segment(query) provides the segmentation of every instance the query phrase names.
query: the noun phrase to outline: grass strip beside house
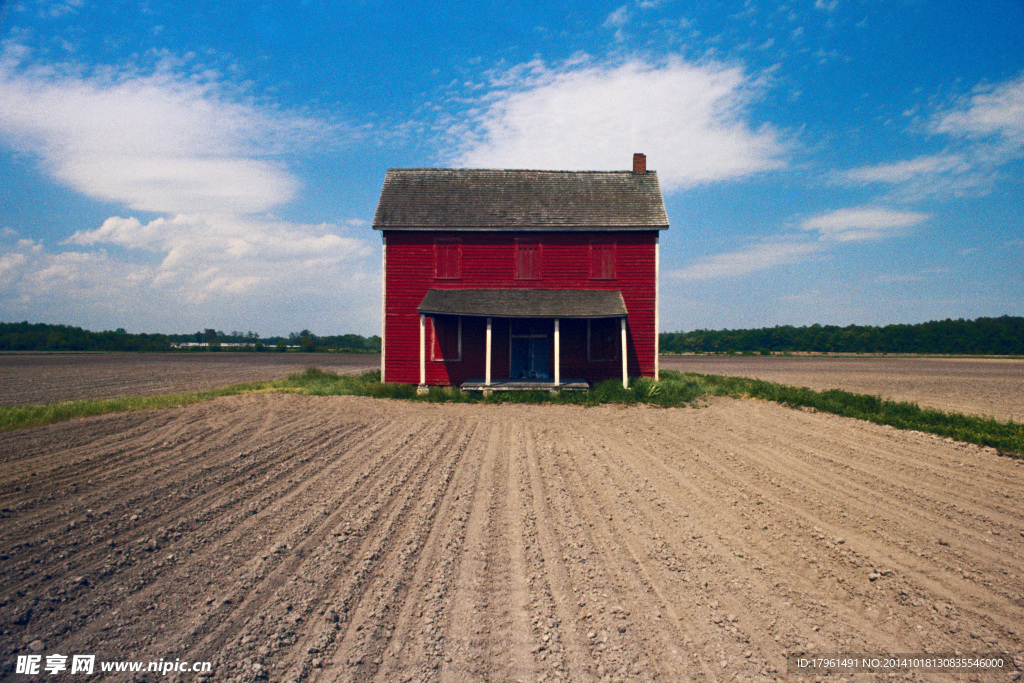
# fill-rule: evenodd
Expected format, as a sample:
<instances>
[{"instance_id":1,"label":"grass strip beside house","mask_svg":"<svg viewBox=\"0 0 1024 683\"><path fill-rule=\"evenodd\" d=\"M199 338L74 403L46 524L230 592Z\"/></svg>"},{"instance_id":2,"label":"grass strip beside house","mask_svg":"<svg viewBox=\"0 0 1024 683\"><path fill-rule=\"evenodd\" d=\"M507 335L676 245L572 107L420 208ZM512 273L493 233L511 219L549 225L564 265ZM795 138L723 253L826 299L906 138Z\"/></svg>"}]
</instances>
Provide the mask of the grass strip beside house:
<instances>
[{"instance_id":1,"label":"grass strip beside house","mask_svg":"<svg viewBox=\"0 0 1024 683\"><path fill-rule=\"evenodd\" d=\"M125 412L181 406L187 404L200 402L223 396L229 396L255 392L264 388L265 382L232 385L217 389L164 395L134 396L100 399L85 399L43 404L35 404L0 406L0 431L36 426L77 418L117 412Z\"/></svg>"},{"instance_id":2,"label":"grass strip beside house","mask_svg":"<svg viewBox=\"0 0 1024 683\"><path fill-rule=\"evenodd\" d=\"M219 389L170 395L81 400L41 405L0 406L0 431L106 413L178 406L225 396L253 393L294 393L319 396L348 395L442 403L489 403L564 404L590 406L605 404L635 405L641 403L665 407L687 406L709 396L770 400L791 407L806 408L891 426L900 429L926 432L961 441L995 448L1005 455L1024 458L1024 424L923 408L914 403L885 400L879 397L836 390L819 391L748 378L663 371L659 382L646 378L635 378L626 390L618 380L609 380L582 392L516 391L490 393L463 392L458 387L432 387L422 396L413 385L381 383L379 372L356 375L336 375L313 367L286 379L233 385Z\"/></svg>"},{"instance_id":3,"label":"grass strip beside house","mask_svg":"<svg viewBox=\"0 0 1024 683\"><path fill-rule=\"evenodd\" d=\"M688 373L682 376L701 382L707 395L768 400L792 407L806 408L891 426L899 429L926 432L961 441L995 448L1007 455L1024 457L1024 424L999 421L993 418L923 408L914 402L893 401L870 395L858 394L836 389L819 391L748 378Z\"/></svg>"}]
</instances>

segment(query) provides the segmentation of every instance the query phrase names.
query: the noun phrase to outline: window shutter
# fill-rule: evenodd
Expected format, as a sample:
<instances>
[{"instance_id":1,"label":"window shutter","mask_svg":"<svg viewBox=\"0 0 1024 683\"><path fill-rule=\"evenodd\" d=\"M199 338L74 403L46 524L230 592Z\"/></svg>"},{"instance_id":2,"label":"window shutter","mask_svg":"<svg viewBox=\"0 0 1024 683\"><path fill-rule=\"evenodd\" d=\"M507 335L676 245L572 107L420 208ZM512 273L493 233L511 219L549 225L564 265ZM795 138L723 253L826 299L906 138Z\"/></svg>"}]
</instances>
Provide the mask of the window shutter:
<instances>
[{"instance_id":1,"label":"window shutter","mask_svg":"<svg viewBox=\"0 0 1024 683\"><path fill-rule=\"evenodd\" d=\"M615 272L615 243L592 243L590 246L590 277L593 279L613 279L616 277Z\"/></svg>"},{"instance_id":2,"label":"window shutter","mask_svg":"<svg viewBox=\"0 0 1024 683\"><path fill-rule=\"evenodd\" d=\"M541 250L539 242L529 241L516 241L516 279L541 279Z\"/></svg>"},{"instance_id":3,"label":"window shutter","mask_svg":"<svg viewBox=\"0 0 1024 683\"><path fill-rule=\"evenodd\" d=\"M435 278L442 279L459 279L461 275L461 245L459 239L438 239L435 243Z\"/></svg>"}]
</instances>

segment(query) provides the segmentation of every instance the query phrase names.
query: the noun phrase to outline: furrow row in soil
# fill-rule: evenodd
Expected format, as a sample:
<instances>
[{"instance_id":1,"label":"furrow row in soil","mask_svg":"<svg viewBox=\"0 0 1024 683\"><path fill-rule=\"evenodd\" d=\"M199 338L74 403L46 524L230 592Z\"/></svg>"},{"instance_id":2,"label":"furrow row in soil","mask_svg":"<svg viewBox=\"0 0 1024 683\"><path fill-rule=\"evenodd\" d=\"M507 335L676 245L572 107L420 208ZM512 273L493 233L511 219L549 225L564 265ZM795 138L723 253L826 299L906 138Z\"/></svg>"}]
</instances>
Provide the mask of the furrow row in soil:
<instances>
[{"instance_id":1,"label":"furrow row in soil","mask_svg":"<svg viewBox=\"0 0 1024 683\"><path fill-rule=\"evenodd\" d=\"M108 415L0 434L0 576L0 645L6 653L0 679L12 676L16 654L96 654L99 660L210 661L217 681L506 681L787 680L790 655L819 653L997 653L1020 661L1024 615L1024 513L1016 503L1024 489L1024 463L998 456L993 450L758 401L713 399L703 408L441 405L351 397L252 395L129 415ZM897 672L896 680L920 680L918 673ZM1012 680L1010 672L983 680Z\"/></svg>"}]
</instances>

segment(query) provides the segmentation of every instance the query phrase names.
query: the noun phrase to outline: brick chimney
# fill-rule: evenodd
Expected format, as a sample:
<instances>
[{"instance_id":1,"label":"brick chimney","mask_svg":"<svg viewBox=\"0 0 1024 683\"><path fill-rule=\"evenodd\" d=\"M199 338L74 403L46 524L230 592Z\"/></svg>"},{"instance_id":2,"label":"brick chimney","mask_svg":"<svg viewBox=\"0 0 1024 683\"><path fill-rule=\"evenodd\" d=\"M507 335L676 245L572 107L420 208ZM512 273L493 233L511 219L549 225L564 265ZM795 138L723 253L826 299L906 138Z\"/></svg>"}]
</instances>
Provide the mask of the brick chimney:
<instances>
[{"instance_id":1,"label":"brick chimney","mask_svg":"<svg viewBox=\"0 0 1024 683\"><path fill-rule=\"evenodd\" d=\"M646 156L642 153L634 153L633 158L633 174L646 174Z\"/></svg>"}]
</instances>

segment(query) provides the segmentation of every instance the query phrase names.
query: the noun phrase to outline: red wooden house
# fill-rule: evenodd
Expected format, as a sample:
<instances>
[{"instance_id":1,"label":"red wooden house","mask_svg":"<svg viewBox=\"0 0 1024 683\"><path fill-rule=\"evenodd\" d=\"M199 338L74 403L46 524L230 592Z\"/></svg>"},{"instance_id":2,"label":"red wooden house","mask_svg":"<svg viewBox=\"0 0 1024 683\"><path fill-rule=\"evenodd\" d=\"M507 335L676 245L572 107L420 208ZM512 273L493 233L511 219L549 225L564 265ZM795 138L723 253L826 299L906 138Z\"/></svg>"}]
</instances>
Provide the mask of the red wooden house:
<instances>
[{"instance_id":1,"label":"red wooden house","mask_svg":"<svg viewBox=\"0 0 1024 683\"><path fill-rule=\"evenodd\" d=\"M524 386L572 388L611 378L658 375L658 238L669 225L656 172L646 170L646 157L636 154L632 172L568 172L472 169L391 169L387 172L373 225L383 236L382 381L427 385L459 385L469 388Z\"/></svg>"}]
</instances>

